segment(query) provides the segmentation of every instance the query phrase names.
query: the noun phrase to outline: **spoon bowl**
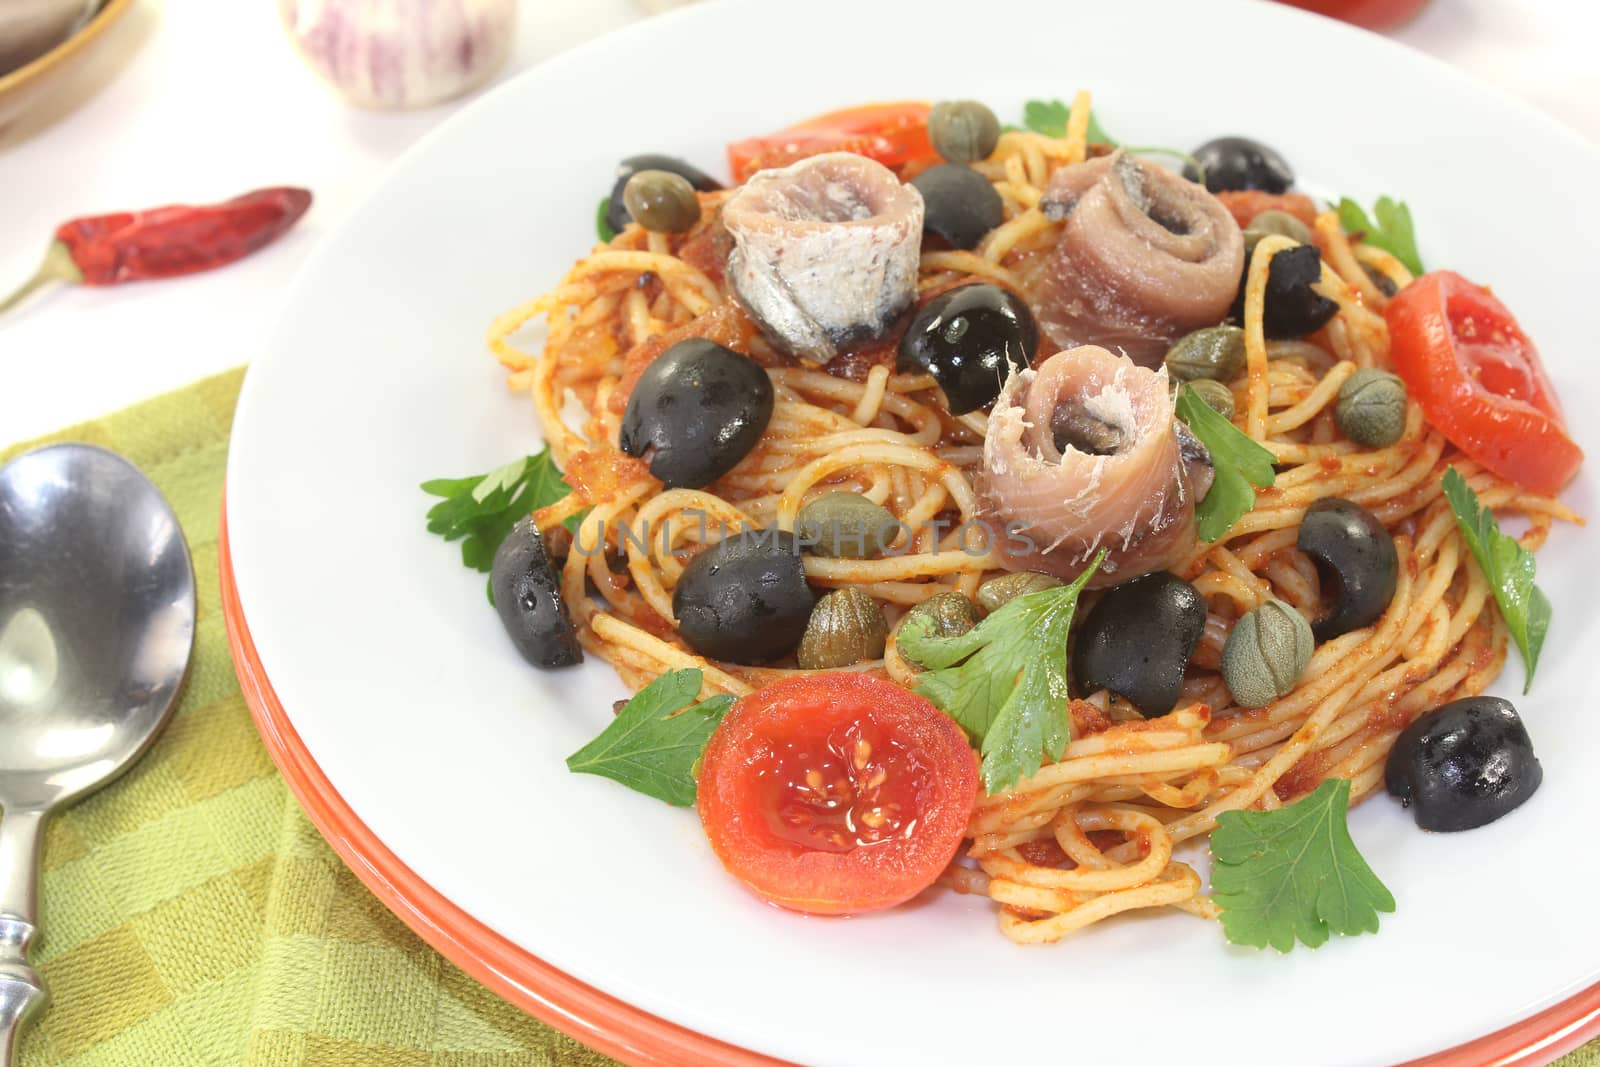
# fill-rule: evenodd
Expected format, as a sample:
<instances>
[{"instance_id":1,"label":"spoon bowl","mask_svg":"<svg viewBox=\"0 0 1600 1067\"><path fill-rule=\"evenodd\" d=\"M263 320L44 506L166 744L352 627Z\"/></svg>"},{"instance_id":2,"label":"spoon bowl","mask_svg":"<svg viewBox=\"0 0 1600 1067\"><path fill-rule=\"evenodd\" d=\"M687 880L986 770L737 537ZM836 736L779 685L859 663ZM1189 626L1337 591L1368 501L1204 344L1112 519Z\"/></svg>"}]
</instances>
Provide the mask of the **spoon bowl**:
<instances>
[{"instance_id":1,"label":"spoon bowl","mask_svg":"<svg viewBox=\"0 0 1600 1067\"><path fill-rule=\"evenodd\" d=\"M0 1036L0 1065L12 1062L9 1051L21 1022L44 998L43 984L25 956L37 926L37 861L43 823L50 811L80 798L115 778L146 749L168 717L190 662L195 623L194 575L183 534L167 502L142 473L115 453L79 443L32 450L0 469L0 810Z\"/></svg>"}]
</instances>

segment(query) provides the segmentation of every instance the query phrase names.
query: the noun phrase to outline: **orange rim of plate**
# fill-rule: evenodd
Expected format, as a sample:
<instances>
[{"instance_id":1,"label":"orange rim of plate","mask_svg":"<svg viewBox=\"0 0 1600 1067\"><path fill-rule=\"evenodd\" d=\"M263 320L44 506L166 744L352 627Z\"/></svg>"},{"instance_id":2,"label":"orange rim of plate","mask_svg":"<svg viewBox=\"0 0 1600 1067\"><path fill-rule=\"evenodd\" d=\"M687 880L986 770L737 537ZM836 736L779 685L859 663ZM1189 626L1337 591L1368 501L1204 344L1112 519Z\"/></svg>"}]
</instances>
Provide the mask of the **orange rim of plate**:
<instances>
[{"instance_id":1,"label":"orange rim of plate","mask_svg":"<svg viewBox=\"0 0 1600 1067\"><path fill-rule=\"evenodd\" d=\"M234 581L225 500L219 530L219 565L222 608L238 681L269 754L314 825L343 861L377 897L424 941L488 988L531 1015L600 1052L634 1066L693 1064L709 1067L779 1067L786 1062L725 1043L643 1011L570 976L498 934L443 896L395 856L352 811L306 749L268 680L247 625ZM1508 1027L1454 1048L1407 1062L1401 1067L1531 1067L1546 1064L1600 1034L1600 986L1598 982L1568 999Z\"/></svg>"}]
</instances>

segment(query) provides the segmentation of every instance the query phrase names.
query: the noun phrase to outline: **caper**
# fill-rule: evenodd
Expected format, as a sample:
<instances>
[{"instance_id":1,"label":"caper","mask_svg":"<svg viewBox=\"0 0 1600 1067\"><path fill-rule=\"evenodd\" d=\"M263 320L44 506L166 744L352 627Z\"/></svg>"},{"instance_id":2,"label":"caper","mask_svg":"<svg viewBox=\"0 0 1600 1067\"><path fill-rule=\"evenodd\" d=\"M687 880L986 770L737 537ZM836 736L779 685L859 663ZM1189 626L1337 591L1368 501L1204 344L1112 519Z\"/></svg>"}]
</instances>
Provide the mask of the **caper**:
<instances>
[{"instance_id":1,"label":"caper","mask_svg":"<svg viewBox=\"0 0 1600 1067\"><path fill-rule=\"evenodd\" d=\"M817 601L797 650L797 659L801 669L816 670L843 667L882 657L887 639L887 624L881 608L874 598L859 589L843 588L827 594Z\"/></svg>"},{"instance_id":2,"label":"caper","mask_svg":"<svg viewBox=\"0 0 1600 1067\"><path fill-rule=\"evenodd\" d=\"M1259 607L1240 618L1226 640L1221 659L1222 675L1236 702L1243 707L1261 707L1289 692L1306 669L1315 646L1311 625L1295 608L1279 600L1269 599Z\"/></svg>"},{"instance_id":3,"label":"caper","mask_svg":"<svg viewBox=\"0 0 1600 1067\"><path fill-rule=\"evenodd\" d=\"M641 170L630 177L623 191L624 204L632 217L648 230L667 233L677 233L689 230L700 218L700 207L692 184L681 175L661 170Z\"/></svg>"},{"instance_id":4,"label":"caper","mask_svg":"<svg viewBox=\"0 0 1600 1067\"><path fill-rule=\"evenodd\" d=\"M1000 125L992 110L980 102L969 100L942 101L933 107L928 118L928 134L933 147L944 159L954 163L971 163L987 159L995 149L1000 135Z\"/></svg>"},{"instance_id":5,"label":"caper","mask_svg":"<svg viewBox=\"0 0 1600 1067\"><path fill-rule=\"evenodd\" d=\"M605 217L607 224L613 232L621 232L632 219L624 202L624 192L628 179L641 170L664 170L682 175L697 191L708 192L723 189L722 183L682 159L657 153L647 153L623 158L616 168L607 201Z\"/></svg>"},{"instance_id":6,"label":"caper","mask_svg":"<svg viewBox=\"0 0 1600 1067\"><path fill-rule=\"evenodd\" d=\"M1246 359L1244 333L1241 327L1223 325L1199 329L1183 336L1169 348L1165 358L1165 364L1169 375L1175 380L1185 382L1208 379L1224 382L1232 380L1244 369Z\"/></svg>"},{"instance_id":7,"label":"caper","mask_svg":"<svg viewBox=\"0 0 1600 1067\"><path fill-rule=\"evenodd\" d=\"M1398 441L1404 432L1407 416L1407 393L1403 381L1392 372L1375 368L1365 368L1357 371L1340 386L1335 414L1338 427L1351 441L1370 447L1386 447Z\"/></svg>"},{"instance_id":8,"label":"caper","mask_svg":"<svg viewBox=\"0 0 1600 1067\"><path fill-rule=\"evenodd\" d=\"M831 558L870 559L880 557L895 538L901 524L890 511L861 494L850 492L830 492L803 506L797 516L796 531L803 545L815 555Z\"/></svg>"},{"instance_id":9,"label":"caper","mask_svg":"<svg viewBox=\"0 0 1600 1067\"><path fill-rule=\"evenodd\" d=\"M1311 230L1298 218L1286 212L1278 210L1267 210L1256 215L1244 231L1244 240L1247 249L1251 249L1264 237L1274 235L1286 236L1300 244L1313 244L1313 236Z\"/></svg>"},{"instance_id":10,"label":"caper","mask_svg":"<svg viewBox=\"0 0 1600 1067\"><path fill-rule=\"evenodd\" d=\"M981 584L977 592L977 599L986 611L992 613L1011 600L1017 597L1046 589L1059 587L1063 584L1060 580L1048 575L1030 572L1015 572L990 579Z\"/></svg>"},{"instance_id":11,"label":"caper","mask_svg":"<svg viewBox=\"0 0 1600 1067\"><path fill-rule=\"evenodd\" d=\"M1225 418L1231 419L1235 410L1235 401L1233 392L1229 387L1221 382L1209 379L1199 379L1186 383L1207 405Z\"/></svg>"},{"instance_id":12,"label":"caper","mask_svg":"<svg viewBox=\"0 0 1600 1067\"><path fill-rule=\"evenodd\" d=\"M926 616L933 620L930 636L949 638L960 636L970 631L979 621L977 608L969 597L955 591L946 591L934 595L916 605L901 619L900 626L917 617Z\"/></svg>"}]
</instances>

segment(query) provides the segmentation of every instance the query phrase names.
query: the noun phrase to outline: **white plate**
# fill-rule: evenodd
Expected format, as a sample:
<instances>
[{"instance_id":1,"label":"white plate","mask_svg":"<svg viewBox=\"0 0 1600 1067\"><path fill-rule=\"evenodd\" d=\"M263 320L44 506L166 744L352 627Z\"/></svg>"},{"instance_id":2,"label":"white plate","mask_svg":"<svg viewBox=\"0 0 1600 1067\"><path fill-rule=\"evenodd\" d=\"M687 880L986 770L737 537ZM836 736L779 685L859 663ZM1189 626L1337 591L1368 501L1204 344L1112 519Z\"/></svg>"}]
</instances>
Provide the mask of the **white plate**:
<instances>
[{"instance_id":1,"label":"white plate","mask_svg":"<svg viewBox=\"0 0 1600 1067\"><path fill-rule=\"evenodd\" d=\"M468 913L546 962L645 1011L746 1048L809 1063L983 1063L1016 1047L1079 1063L1385 1063L1447 1048L1525 1017L1600 979L1600 861L1590 822L1600 719L1590 700L1597 640L1595 544L1582 529L1558 528L1539 561L1556 612L1533 695L1521 698L1515 661L1496 689L1518 700L1546 769L1543 789L1512 816L1471 834L1425 835L1387 798L1364 804L1351 817L1355 839L1400 902L1380 932L1282 956L1226 946L1219 927L1176 912L1106 922L1051 948L1018 948L999 936L989 902L940 894L886 914L844 921L801 918L760 904L720 870L694 818L598 778L567 774L562 759L596 734L623 688L603 663L541 675L517 658L484 601L483 580L423 528L422 480L484 471L538 447L530 404L508 393L481 340L494 315L546 289L592 244L594 209L618 157L664 150L722 171L723 143L838 106L877 99L979 97L1009 117L1030 97L1066 97L1087 86L1106 129L1139 143L1191 146L1221 133L1248 133L1280 148L1313 190L1408 199L1426 259L1493 285L1539 344L1586 450L1600 457L1592 282L1600 219L1587 202L1600 154L1558 125L1384 39L1275 5L1248 3L878 2L815 0L805 4L718 3L653 20L542 65L476 103L417 146L306 265L267 354L251 368L238 409L227 477L234 577L263 665L309 752L357 816L419 876ZM1566 497L1579 511L1596 514L1593 462Z\"/></svg>"}]
</instances>

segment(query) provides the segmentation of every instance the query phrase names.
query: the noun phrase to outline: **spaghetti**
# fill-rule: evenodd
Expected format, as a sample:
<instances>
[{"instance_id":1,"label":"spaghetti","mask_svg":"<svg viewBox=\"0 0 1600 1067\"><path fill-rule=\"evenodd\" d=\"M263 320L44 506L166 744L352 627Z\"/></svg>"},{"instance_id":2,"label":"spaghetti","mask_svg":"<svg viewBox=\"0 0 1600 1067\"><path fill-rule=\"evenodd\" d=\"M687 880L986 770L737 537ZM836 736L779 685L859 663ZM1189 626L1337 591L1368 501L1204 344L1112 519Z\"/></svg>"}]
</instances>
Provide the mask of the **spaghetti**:
<instances>
[{"instance_id":1,"label":"spaghetti","mask_svg":"<svg viewBox=\"0 0 1600 1067\"><path fill-rule=\"evenodd\" d=\"M1408 722L1441 702L1482 692L1505 662L1508 637L1481 572L1473 566L1439 483L1447 466L1462 472L1486 508L1521 512L1531 524L1520 541L1537 548L1555 520L1577 519L1564 505L1496 477L1454 449L1411 401L1404 434L1389 448L1365 449L1340 435L1333 413L1340 386L1360 368L1388 366L1387 300L1373 273L1402 288L1413 279L1394 255L1349 240L1330 211L1313 228L1323 259L1320 289L1339 309L1327 326L1304 341L1268 341L1262 314L1271 260L1295 242L1271 235L1258 243L1244 287L1245 374L1233 383L1237 426L1272 453L1280 473L1223 540L1198 546L1176 570L1208 601L1207 626L1190 663L1178 711L1147 721L1105 690L1072 702L1073 739L1062 758L1003 793L980 798L969 825L967 849L940 881L956 891L987 895L1000 906L1000 930L1017 942L1048 942L1122 911L1172 906L1214 918L1197 873L1174 850L1211 830L1223 811L1275 809L1334 777L1349 779L1353 798L1380 785L1387 752ZM823 369L799 365L775 352L740 314L702 229L670 236L632 225L578 262L557 287L496 319L488 343L516 391L529 393L549 446L576 491L535 517L546 532L581 514L560 578L583 648L609 662L635 691L666 671L694 665L704 672L705 692L742 696L800 670L707 662L674 633L672 591L684 568L682 554L743 528L793 529L801 506L821 493L852 489L888 509L904 526L892 551L879 559L804 558L805 578L817 587L858 587L884 605L892 624L911 606L950 589L971 597L1000 561L969 543L962 524L979 517L972 475L982 464L984 417L948 415L930 376L894 372L891 352ZM1235 707L1219 672L1223 643L1236 619L1274 597L1314 616L1321 594L1317 569L1294 545L1306 508L1328 495L1344 497L1372 511L1393 535L1400 563L1396 595L1376 623L1322 643L1294 690L1261 708ZM643 366L669 342L700 335L741 350L768 368L777 401L756 449L708 490L667 489L616 448L623 398ZM1010 130L979 169L1002 199L1005 219L973 251L924 251L917 288L924 296L978 278L1028 293L1061 229L1039 206L1053 172L1087 158L1088 93L1079 93L1064 138ZM856 666L910 687L917 670L897 652L892 637L883 659ZM512 338L540 317L546 325L542 351L524 351ZM699 194L704 213L713 216L728 192ZM628 528L649 530L648 540L620 536Z\"/></svg>"}]
</instances>

